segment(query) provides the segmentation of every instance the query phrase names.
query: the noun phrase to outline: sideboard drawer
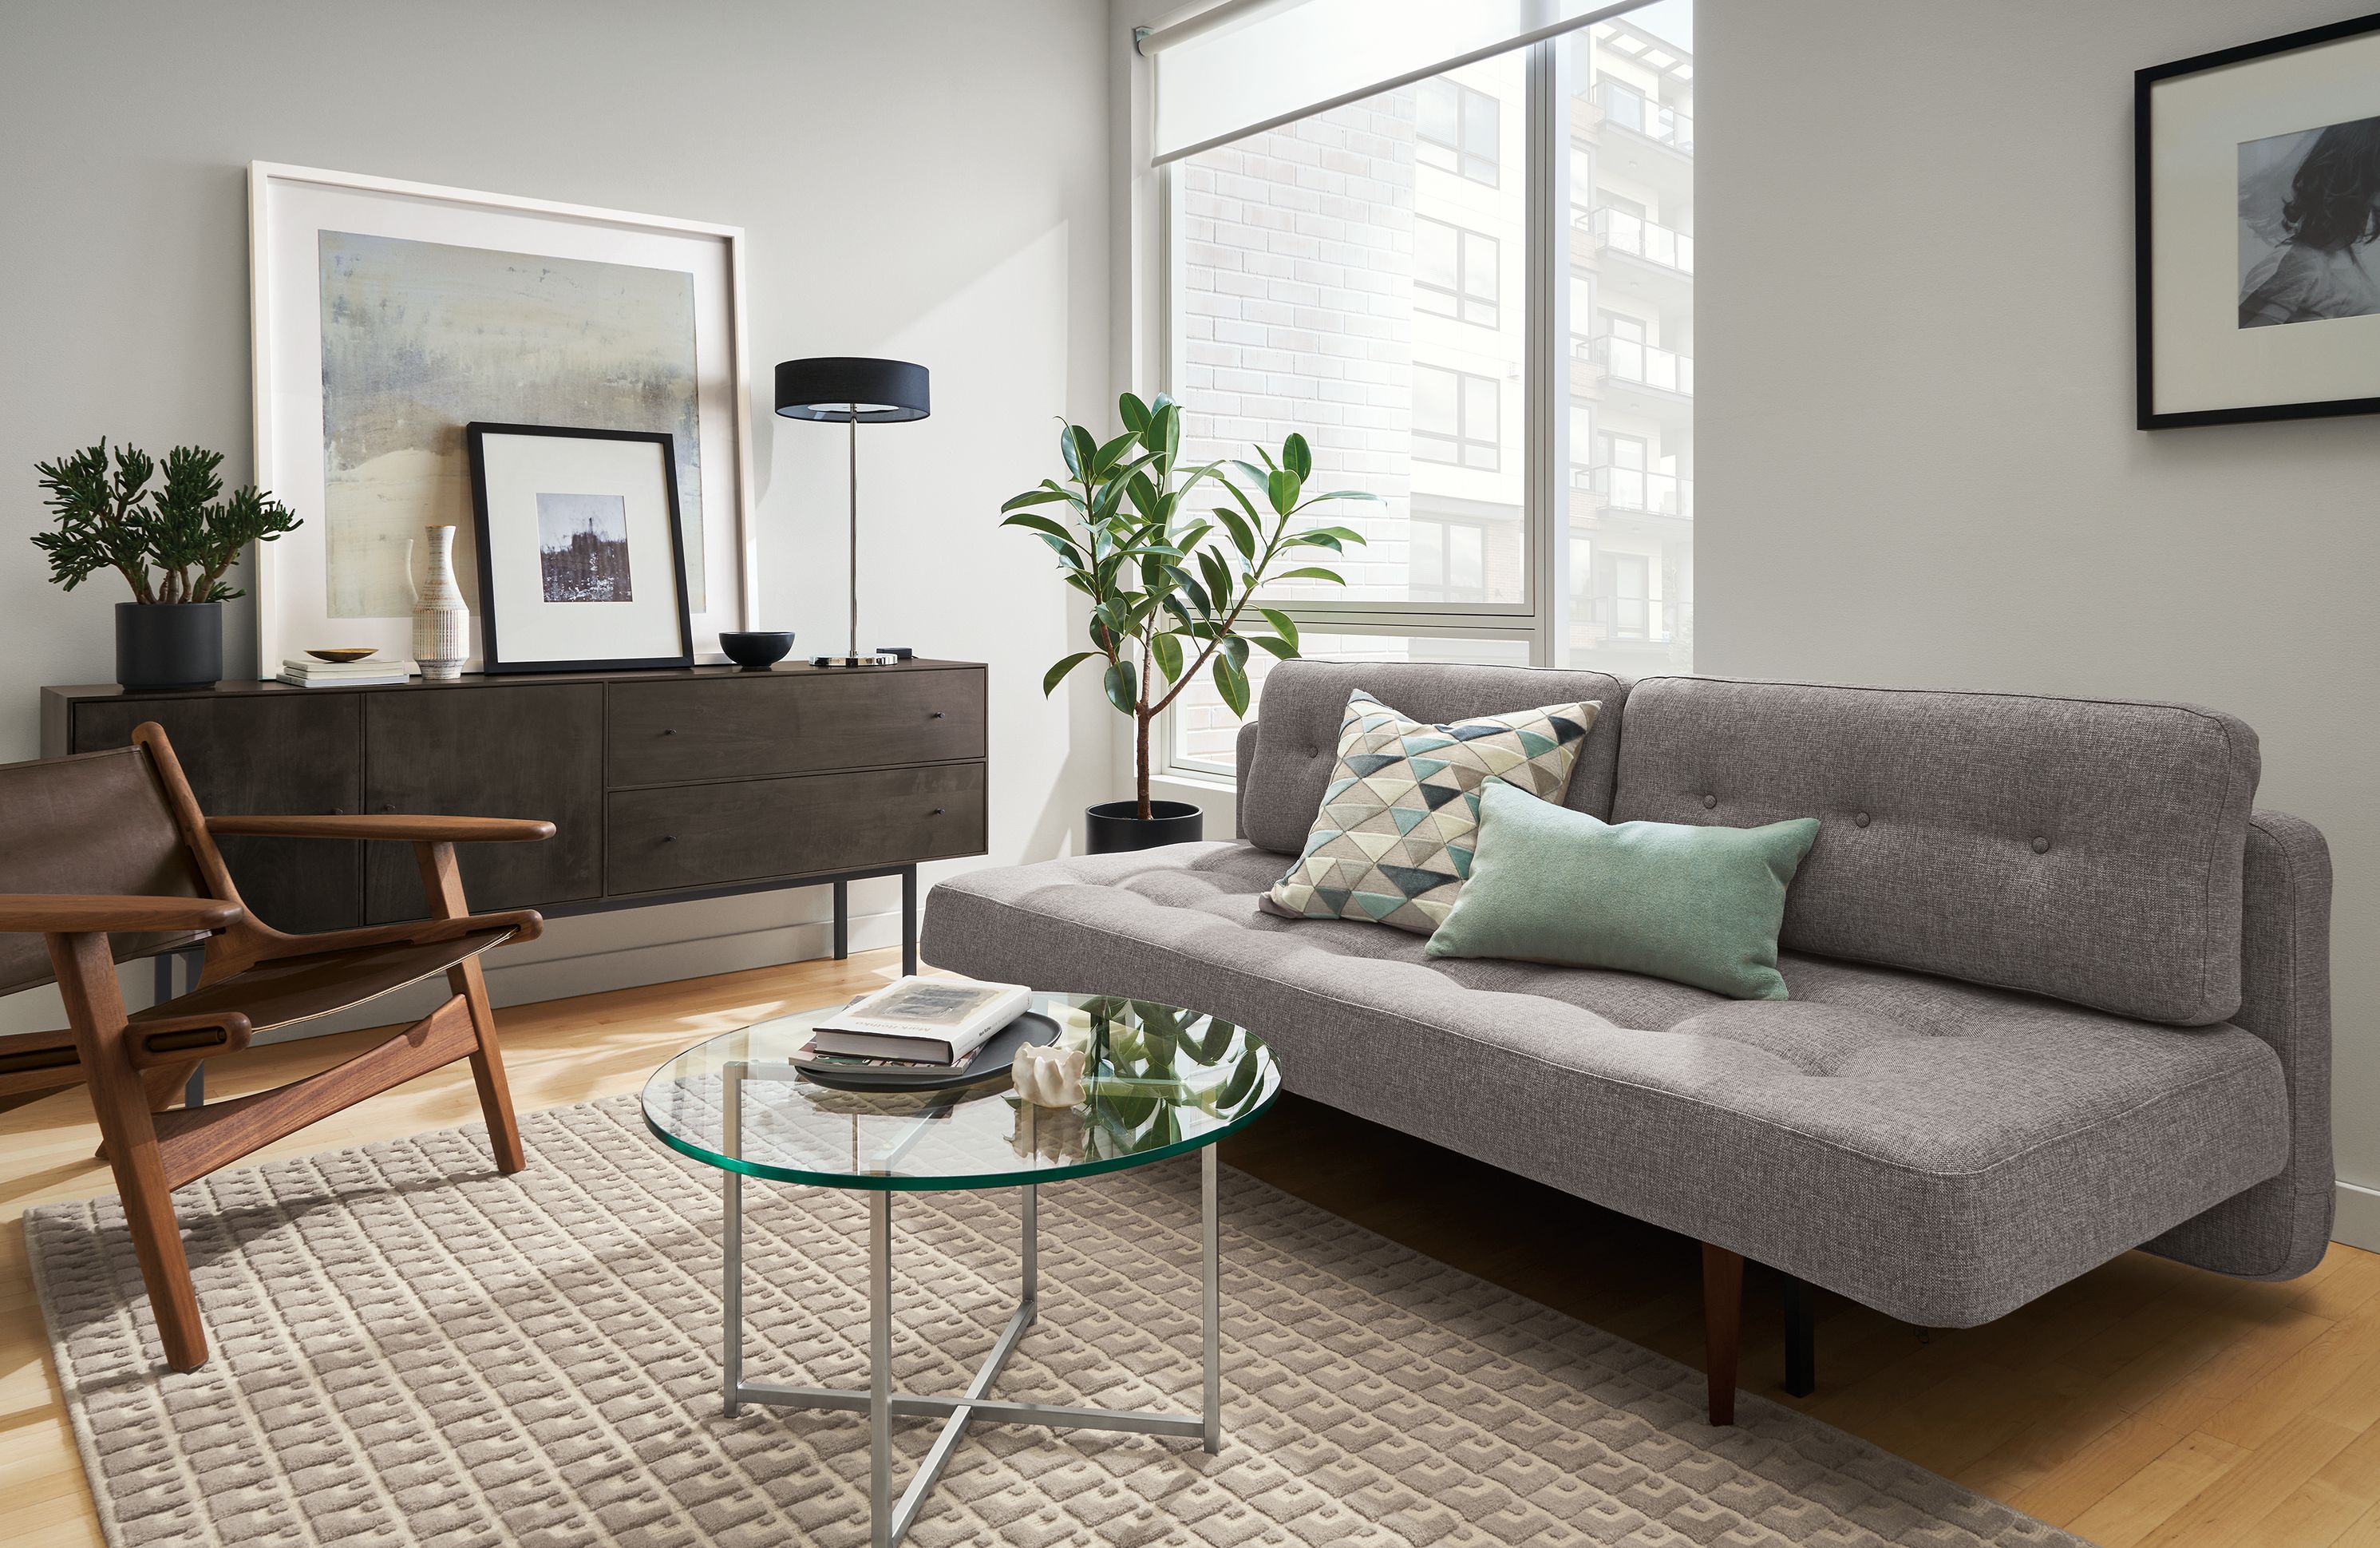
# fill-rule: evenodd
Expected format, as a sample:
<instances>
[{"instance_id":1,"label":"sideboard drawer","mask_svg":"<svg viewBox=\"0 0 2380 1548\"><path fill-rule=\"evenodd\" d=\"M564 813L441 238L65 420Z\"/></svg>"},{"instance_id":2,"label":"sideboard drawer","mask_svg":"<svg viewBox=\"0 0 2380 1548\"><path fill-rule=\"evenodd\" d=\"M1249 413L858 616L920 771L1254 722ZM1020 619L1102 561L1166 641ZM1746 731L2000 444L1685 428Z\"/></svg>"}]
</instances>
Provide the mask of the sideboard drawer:
<instances>
[{"instance_id":1,"label":"sideboard drawer","mask_svg":"<svg viewBox=\"0 0 2380 1548\"><path fill-rule=\"evenodd\" d=\"M615 791L608 797L606 892L615 896L725 885L766 879L982 853L986 847L985 764L952 764Z\"/></svg>"},{"instance_id":2,"label":"sideboard drawer","mask_svg":"<svg viewBox=\"0 0 2380 1548\"><path fill-rule=\"evenodd\" d=\"M614 787L984 758L986 751L985 673L980 669L859 669L839 673L609 684L608 780Z\"/></svg>"}]
</instances>

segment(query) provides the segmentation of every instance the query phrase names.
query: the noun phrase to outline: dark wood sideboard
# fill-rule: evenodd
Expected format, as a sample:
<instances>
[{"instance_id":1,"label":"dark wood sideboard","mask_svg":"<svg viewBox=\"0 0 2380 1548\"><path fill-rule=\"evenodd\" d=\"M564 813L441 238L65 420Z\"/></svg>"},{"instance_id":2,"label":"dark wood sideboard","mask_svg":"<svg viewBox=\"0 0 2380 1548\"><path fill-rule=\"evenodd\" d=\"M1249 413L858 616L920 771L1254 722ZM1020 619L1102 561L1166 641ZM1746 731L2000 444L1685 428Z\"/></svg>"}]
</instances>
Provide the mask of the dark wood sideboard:
<instances>
[{"instance_id":1,"label":"dark wood sideboard","mask_svg":"<svg viewBox=\"0 0 2380 1548\"><path fill-rule=\"evenodd\" d=\"M203 808L212 813L412 812L549 818L558 833L545 844L461 847L462 873L472 906L484 910L528 907L556 916L812 884L833 886L835 957L848 953L847 883L873 875L902 877L904 970L916 970L917 863L986 852L987 672L980 664L919 660L888 667L829 670L788 663L760 673L730 667L486 677L352 689L232 681L191 691L129 690L111 685L42 689L43 757L125 747L144 720L164 726ZM276 928L310 932L423 917L429 911L407 846L228 836L221 846L248 906Z\"/></svg>"}]
</instances>

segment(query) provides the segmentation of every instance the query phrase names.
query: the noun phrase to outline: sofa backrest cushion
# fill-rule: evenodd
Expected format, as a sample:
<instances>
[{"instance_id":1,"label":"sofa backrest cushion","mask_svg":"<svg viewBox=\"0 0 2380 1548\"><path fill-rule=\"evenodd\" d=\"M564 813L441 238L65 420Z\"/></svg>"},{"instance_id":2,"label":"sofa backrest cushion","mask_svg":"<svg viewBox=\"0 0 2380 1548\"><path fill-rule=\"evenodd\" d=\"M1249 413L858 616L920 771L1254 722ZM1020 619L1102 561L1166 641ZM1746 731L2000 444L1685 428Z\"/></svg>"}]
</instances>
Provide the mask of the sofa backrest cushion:
<instances>
[{"instance_id":1,"label":"sofa backrest cushion","mask_svg":"<svg viewBox=\"0 0 2380 1548\"><path fill-rule=\"evenodd\" d=\"M2179 704L1658 676L1638 682L1630 694L1611 819L1755 826L1798 816L1820 819L1820 834L1791 888L1780 941L1789 949L1864 960L2043 993L2125 1015L2184 1026L2223 1021L2238 1008L2240 993L2242 867L2247 822L2260 768L2256 736L2227 714Z\"/></svg>"},{"instance_id":2,"label":"sofa backrest cushion","mask_svg":"<svg viewBox=\"0 0 2380 1548\"><path fill-rule=\"evenodd\" d=\"M1329 662L1301 659L1280 663L1266 676L1257 713L1255 753L1238 792L1240 830L1257 847L1293 857L1304 848L1336 762L1339 737L1349 696L1360 688L1407 718L1432 724L1512 713L1560 702L1594 700L1601 706L1572 775L1564 805L1609 820L1626 679L1597 672L1488 665Z\"/></svg>"}]
</instances>

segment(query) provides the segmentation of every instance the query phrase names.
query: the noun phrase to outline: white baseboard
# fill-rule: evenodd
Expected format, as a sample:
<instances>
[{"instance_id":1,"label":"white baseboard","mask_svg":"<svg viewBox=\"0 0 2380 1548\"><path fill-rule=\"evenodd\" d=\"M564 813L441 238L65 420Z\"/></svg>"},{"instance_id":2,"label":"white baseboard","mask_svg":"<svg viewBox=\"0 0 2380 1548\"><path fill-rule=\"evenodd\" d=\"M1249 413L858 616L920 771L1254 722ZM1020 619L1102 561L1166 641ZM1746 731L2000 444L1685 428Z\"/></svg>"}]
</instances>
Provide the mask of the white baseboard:
<instances>
[{"instance_id":1,"label":"white baseboard","mask_svg":"<svg viewBox=\"0 0 2380 1548\"><path fill-rule=\"evenodd\" d=\"M2333 1240L2380 1253L2380 1190L2343 1180L2338 1181Z\"/></svg>"},{"instance_id":2,"label":"white baseboard","mask_svg":"<svg viewBox=\"0 0 2380 1548\"><path fill-rule=\"evenodd\" d=\"M831 921L816 920L639 945L603 946L564 955L507 961L500 951L486 969L491 999L500 1007L827 957L833 947ZM389 994L345 1013L256 1038L259 1044L405 1022L429 1014L446 995L443 979ZM851 915L847 944L854 953L900 945L900 915L896 910Z\"/></svg>"}]
</instances>

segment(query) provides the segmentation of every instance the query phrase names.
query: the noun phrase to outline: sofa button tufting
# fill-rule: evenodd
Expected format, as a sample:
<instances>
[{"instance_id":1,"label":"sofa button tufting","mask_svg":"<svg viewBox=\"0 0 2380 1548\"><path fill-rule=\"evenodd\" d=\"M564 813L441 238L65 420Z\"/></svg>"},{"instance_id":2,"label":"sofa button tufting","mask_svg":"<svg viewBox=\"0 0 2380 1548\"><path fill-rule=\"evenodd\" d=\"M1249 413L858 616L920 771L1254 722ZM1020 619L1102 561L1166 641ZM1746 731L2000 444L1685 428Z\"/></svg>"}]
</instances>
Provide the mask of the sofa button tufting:
<instances>
[{"instance_id":1,"label":"sofa button tufting","mask_svg":"<svg viewBox=\"0 0 2380 1548\"><path fill-rule=\"evenodd\" d=\"M1855 813L1853 820L1855 826L1862 828L1868 826L1870 823L1870 814L1864 810Z\"/></svg>"},{"instance_id":2,"label":"sofa button tufting","mask_svg":"<svg viewBox=\"0 0 2380 1548\"><path fill-rule=\"evenodd\" d=\"M2031 841L2031 847L2036 854L2046 853L2051 846L2046 836L2035 835Z\"/></svg>"},{"instance_id":3,"label":"sofa button tufting","mask_svg":"<svg viewBox=\"0 0 2380 1548\"><path fill-rule=\"evenodd\" d=\"M1701 798L1704 809L1714 809L1718 803L1716 796L1711 794L1704 794Z\"/></svg>"}]
</instances>

